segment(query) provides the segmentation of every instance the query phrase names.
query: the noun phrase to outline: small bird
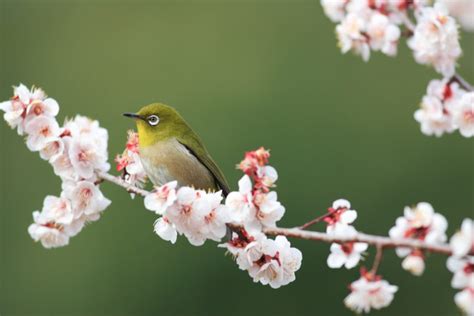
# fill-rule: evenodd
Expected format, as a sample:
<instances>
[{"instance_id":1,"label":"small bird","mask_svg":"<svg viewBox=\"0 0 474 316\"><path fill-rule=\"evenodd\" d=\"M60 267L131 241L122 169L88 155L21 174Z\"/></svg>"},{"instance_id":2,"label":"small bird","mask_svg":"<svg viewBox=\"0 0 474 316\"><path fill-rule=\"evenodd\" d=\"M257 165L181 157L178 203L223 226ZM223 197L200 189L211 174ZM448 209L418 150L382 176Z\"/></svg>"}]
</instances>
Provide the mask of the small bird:
<instances>
[{"instance_id":1,"label":"small bird","mask_svg":"<svg viewBox=\"0 0 474 316\"><path fill-rule=\"evenodd\" d=\"M165 104L153 103L142 108L136 113L124 113L123 115L136 120L139 138L139 149L141 162L148 177L154 185L160 186L168 182L176 180L179 186L188 186L209 191L221 190L225 197L229 192L229 186L223 174L206 149L199 137L175 109Z\"/></svg>"}]
</instances>

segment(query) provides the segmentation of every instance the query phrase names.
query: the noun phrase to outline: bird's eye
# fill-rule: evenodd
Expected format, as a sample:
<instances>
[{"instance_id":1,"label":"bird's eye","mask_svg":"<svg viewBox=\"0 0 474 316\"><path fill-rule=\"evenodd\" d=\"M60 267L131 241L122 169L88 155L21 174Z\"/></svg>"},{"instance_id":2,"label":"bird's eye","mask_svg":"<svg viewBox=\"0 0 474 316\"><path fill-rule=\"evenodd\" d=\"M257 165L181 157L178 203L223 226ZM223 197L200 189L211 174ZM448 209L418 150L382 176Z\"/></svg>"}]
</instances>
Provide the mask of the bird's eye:
<instances>
[{"instance_id":1,"label":"bird's eye","mask_svg":"<svg viewBox=\"0 0 474 316\"><path fill-rule=\"evenodd\" d=\"M155 115L150 115L147 119L148 123L152 126L156 126L159 122L159 117Z\"/></svg>"}]
</instances>

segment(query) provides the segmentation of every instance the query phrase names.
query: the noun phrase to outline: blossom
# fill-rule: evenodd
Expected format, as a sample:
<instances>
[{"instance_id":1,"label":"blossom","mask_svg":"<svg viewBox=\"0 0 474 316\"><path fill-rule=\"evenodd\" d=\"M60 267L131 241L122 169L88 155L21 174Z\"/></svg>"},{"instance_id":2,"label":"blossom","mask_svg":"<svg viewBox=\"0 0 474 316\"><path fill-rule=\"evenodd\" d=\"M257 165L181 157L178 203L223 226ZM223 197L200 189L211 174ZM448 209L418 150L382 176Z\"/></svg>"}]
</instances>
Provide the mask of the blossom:
<instances>
[{"instance_id":1,"label":"blossom","mask_svg":"<svg viewBox=\"0 0 474 316\"><path fill-rule=\"evenodd\" d=\"M474 18L473 20L474 12L474 2L470 0L437 0L445 5L450 15L457 19L459 23L465 30L470 31L474 31Z\"/></svg>"},{"instance_id":2,"label":"blossom","mask_svg":"<svg viewBox=\"0 0 474 316\"><path fill-rule=\"evenodd\" d=\"M341 199L334 201L332 206L329 210L329 214L323 219L327 224L326 232L331 235L338 238L353 238L357 233L354 227L350 225L354 222L357 217L357 211L349 209L351 206L349 201Z\"/></svg>"},{"instance_id":3,"label":"blossom","mask_svg":"<svg viewBox=\"0 0 474 316\"><path fill-rule=\"evenodd\" d=\"M175 189L177 185L177 181L173 181L159 187L155 188L155 190L149 194L144 198L144 204L146 208L155 212L161 215L165 213L166 209L174 203L176 199L176 191Z\"/></svg>"},{"instance_id":4,"label":"blossom","mask_svg":"<svg viewBox=\"0 0 474 316\"><path fill-rule=\"evenodd\" d=\"M436 3L434 7L425 7L420 10L417 19L417 23L413 36L408 42L409 47L413 50L415 59L418 63L432 65L437 71L445 76L453 76L457 60L461 54L461 50L459 42L459 36L457 26L455 20L449 16L445 7L440 3Z\"/></svg>"},{"instance_id":5,"label":"blossom","mask_svg":"<svg viewBox=\"0 0 474 316\"><path fill-rule=\"evenodd\" d=\"M348 308L357 313L362 313L360 312L368 313L372 309L380 309L386 307L391 303L398 288L397 286L389 284L387 281L383 280L378 276L373 276L369 273L363 273L362 277L350 284L351 293L344 299L344 303Z\"/></svg>"},{"instance_id":6,"label":"blossom","mask_svg":"<svg viewBox=\"0 0 474 316\"><path fill-rule=\"evenodd\" d=\"M418 276L422 275L425 269L425 264L422 253L417 251L415 251L403 259L402 263L402 267L403 269L408 271L413 274L413 275Z\"/></svg>"},{"instance_id":7,"label":"blossom","mask_svg":"<svg viewBox=\"0 0 474 316\"><path fill-rule=\"evenodd\" d=\"M474 315L474 281L471 281L471 285L463 290L457 293L454 298L456 304L466 315L470 316Z\"/></svg>"},{"instance_id":8,"label":"blossom","mask_svg":"<svg viewBox=\"0 0 474 316\"><path fill-rule=\"evenodd\" d=\"M94 221L99 219L100 213L106 209L111 204L110 200L104 197L103 193L99 190L98 186L91 182L87 181L80 181L78 182L67 182L63 183L64 190L63 194L70 200L74 211L74 218L76 219L83 218L89 221Z\"/></svg>"},{"instance_id":9,"label":"blossom","mask_svg":"<svg viewBox=\"0 0 474 316\"><path fill-rule=\"evenodd\" d=\"M59 110L59 106L56 100L50 98L42 100L38 99L34 100L28 105L26 109L25 124L28 124L29 120L39 116L45 116L53 118L58 114Z\"/></svg>"},{"instance_id":10,"label":"blossom","mask_svg":"<svg viewBox=\"0 0 474 316\"><path fill-rule=\"evenodd\" d=\"M47 160L53 162L64 152L65 146L63 139L60 137L56 137L52 139L40 150L40 157L45 160Z\"/></svg>"},{"instance_id":11,"label":"blossom","mask_svg":"<svg viewBox=\"0 0 474 316\"><path fill-rule=\"evenodd\" d=\"M321 4L323 8L325 14L334 22L339 22L344 18L345 12L345 6L347 2L347 0L321 0Z\"/></svg>"},{"instance_id":12,"label":"blossom","mask_svg":"<svg viewBox=\"0 0 474 316\"><path fill-rule=\"evenodd\" d=\"M47 146L49 142L53 141L57 137L59 136L59 126L56 120L52 118L45 116L40 116L31 120L25 128L25 131L28 135L26 144L29 150L33 151L37 151L41 150Z\"/></svg>"},{"instance_id":13,"label":"blossom","mask_svg":"<svg viewBox=\"0 0 474 316\"><path fill-rule=\"evenodd\" d=\"M255 204L258 207L257 218L263 226L272 227L276 227L276 222L280 220L283 216L285 212L285 208L277 199L277 193L273 191L266 193L258 193L255 197Z\"/></svg>"},{"instance_id":14,"label":"blossom","mask_svg":"<svg viewBox=\"0 0 474 316\"><path fill-rule=\"evenodd\" d=\"M421 240L431 244L437 244L445 242L447 238L446 234L447 224L445 217L438 213L435 213L431 204L425 202L421 202L413 207L405 207L404 212L404 216L397 218L395 226L390 229L389 234L392 239L401 239L405 238ZM411 253L410 249L400 247L396 249L397 256L404 257Z\"/></svg>"},{"instance_id":15,"label":"blossom","mask_svg":"<svg viewBox=\"0 0 474 316\"><path fill-rule=\"evenodd\" d=\"M354 13L349 13L336 28L336 32L338 39L339 43L338 44L341 49L342 53L346 53L351 50L357 54L361 55L364 61L368 61L370 54L369 40L366 34L367 23L365 22L363 18Z\"/></svg>"},{"instance_id":16,"label":"blossom","mask_svg":"<svg viewBox=\"0 0 474 316\"><path fill-rule=\"evenodd\" d=\"M449 271L450 271L454 274L451 282L451 286L456 289L463 289L469 285L470 279L474 279L474 257L459 258L459 257L452 256L448 258L446 265Z\"/></svg>"},{"instance_id":17,"label":"blossom","mask_svg":"<svg viewBox=\"0 0 474 316\"><path fill-rule=\"evenodd\" d=\"M65 231L63 227L54 223L48 222L44 215L37 211L36 210L33 214L34 223L28 227L28 231L30 235L36 242L41 241L43 247L48 248L53 248L68 245L69 241L69 235Z\"/></svg>"},{"instance_id":18,"label":"blossom","mask_svg":"<svg viewBox=\"0 0 474 316\"><path fill-rule=\"evenodd\" d=\"M469 254L469 252L474 250L474 220L467 218L462 221L461 230L456 233L451 237L450 242L450 246L453 252L453 255L461 257Z\"/></svg>"},{"instance_id":19,"label":"blossom","mask_svg":"<svg viewBox=\"0 0 474 316\"><path fill-rule=\"evenodd\" d=\"M462 136L467 137L474 137L474 92L470 92L462 95L458 102L454 105L452 109L453 113L453 123L456 128L458 128Z\"/></svg>"},{"instance_id":20,"label":"blossom","mask_svg":"<svg viewBox=\"0 0 474 316\"><path fill-rule=\"evenodd\" d=\"M330 268L340 268L344 265L347 269L351 269L356 266L362 257L362 253L367 250L369 244L358 242L349 242L341 244L337 243L332 243L330 249L331 253L327 259L327 263Z\"/></svg>"},{"instance_id":21,"label":"blossom","mask_svg":"<svg viewBox=\"0 0 474 316\"><path fill-rule=\"evenodd\" d=\"M396 55L397 51L397 46L399 38L401 33L399 27L392 23L387 16L380 13L374 13L371 17L369 22L367 26L367 33L370 39L369 42L372 49L376 51L380 50L384 53L390 56Z\"/></svg>"},{"instance_id":22,"label":"blossom","mask_svg":"<svg viewBox=\"0 0 474 316\"><path fill-rule=\"evenodd\" d=\"M80 178L87 179L93 177L95 171L106 171L111 167L107 162L107 150L101 147L101 143L96 141L92 137L82 136L80 137L73 137L69 149L69 154L71 163L76 173Z\"/></svg>"},{"instance_id":23,"label":"blossom","mask_svg":"<svg viewBox=\"0 0 474 316\"><path fill-rule=\"evenodd\" d=\"M71 204L69 200L63 197L47 196L44 201L42 212L44 218L48 220L48 221L52 221L59 224L66 225L71 224L74 219L74 215Z\"/></svg>"},{"instance_id":24,"label":"blossom","mask_svg":"<svg viewBox=\"0 0 474 316\"><path fill-rule=\"evenodd\" d=\"M172 225L166 217L160 217L155 221L154 226L154 230L156 234L164 240L169 241L173 244L176 242L177 238L177 233L176 229L173 224Z\"/></svg>"},{"instance_id":25,"label":"blossom","mask_svg":"<svg viewBox=\"0 0 474 316\"><path fill-rule=\"evenodd\" d=\"M268 166L259 167L257 170L257 176L258 182L256 185L257 188L262 188L265 190L268 188L273 187L278 178L278 174L275 168L267 165Z\"/></svg>"},{"instance_id":26,"label":"blossom","mask_svg":"<svg viewBox=\"0 0 474 316\"><path fill-rule=\"evenodd\" d=\"M250 179L248 175L244 175L238 182L239 192L230 192L226 199L225 204L229 209L229 213L230 217L234 223L239 224L243 224L251 215L255 213L255 207L253 204L252 188L252 184Z\"/></svg>"},{"instance_id":27,"label":"blossom","mask_svg":"<svg viewBox=\"0 0 474 316\"><path fill-rule=\"evenodd\" d=\"M123 172L122 179L129 184L140 188L144 187L147 180L147 175L144 168L139 155L139 137L137 133L129 129L127 139L126 148L123 153L115 158L115 162L117 163L116 169ZM130 194L134 197L133 193Z\"/></svg>"},{"instance_id":28,"label":"blossom","mask_svg":"<svg viewBox=\"0 0 474 316\"><path fill-rule=\"evenodd\" d=\"M24 135L24 121L26 116L27 108L30 103L35 100L40 101L44 100L46 96L43 90L33 87L30 91L25 85L21 84L18 86L14 87L14 95L11 100L0 103L0 110L4 110L4 118L11 128L16 128L19 135Z\"/></svg>"},{"instance_id":29,"label":"blossom","mask_svg":"<svg viewBox=\"0 0 474 316\"><path fill-rule=\"evenodd\" d=\"M421 104L421 108L415 112L414 116L415 120L421 124L421 130L423 134L428 135L434 135L440 137L444 133L450 133L454 131L454 126L453 126L451 117L446 113L442 103L439 99L429 96L424 96Z\"/></svg>"},{"instance_id":30,"label":"blossom","mask_svg":"<svg viewBox=\"0 0 474 316\"><path fill-rule=\"evenodd\" d=\"M259 282L264 285L269 285L273 288L277 288L286 285L295 280L295 272L301 267L302 256L301 252L292 246L285 236L277 236L275 240L269 239L264 235L258 233L253 236L249 236L244 232L245 239L243 240L239 237L235 236L230 242L224 245L219 245L225 247L236 256L236 260L241 270L247 270L249 274L255 282Z\"/></svg>"}]
</instances>

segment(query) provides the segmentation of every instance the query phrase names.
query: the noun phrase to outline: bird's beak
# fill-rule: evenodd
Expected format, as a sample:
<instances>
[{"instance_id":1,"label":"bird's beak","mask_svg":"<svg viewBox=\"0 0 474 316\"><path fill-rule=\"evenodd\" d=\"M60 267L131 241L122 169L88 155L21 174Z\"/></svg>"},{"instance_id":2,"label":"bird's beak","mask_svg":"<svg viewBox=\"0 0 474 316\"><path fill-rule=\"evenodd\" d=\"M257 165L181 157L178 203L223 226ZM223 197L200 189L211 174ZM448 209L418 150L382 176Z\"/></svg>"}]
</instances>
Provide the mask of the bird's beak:
<instances>
[{"instance_id":1,"label":"bird's beak","mask_svg":"<svg viewBox=\"0 0 474 316\"><path fill-rule=\"evenodd\" d=\"M123 113L123 116L128 117L135 119L141 119L143 118L139 115L134 113Z\"/></svg>"}]
</instances>

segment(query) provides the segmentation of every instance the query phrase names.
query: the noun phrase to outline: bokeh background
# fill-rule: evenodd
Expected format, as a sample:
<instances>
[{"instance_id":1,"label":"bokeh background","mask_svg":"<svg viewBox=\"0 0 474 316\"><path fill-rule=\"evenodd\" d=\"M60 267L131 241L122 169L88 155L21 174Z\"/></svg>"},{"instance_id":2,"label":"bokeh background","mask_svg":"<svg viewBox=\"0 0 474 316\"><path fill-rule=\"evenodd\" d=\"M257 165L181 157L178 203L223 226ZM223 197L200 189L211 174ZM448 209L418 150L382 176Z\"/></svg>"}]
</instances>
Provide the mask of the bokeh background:
<instances>
[{"instance_id":1,"label":"bokeh background","mask_svg":"<svg viewBox=\"0 0 474 316\"><path fill-rule=\"evenodd\" d=\"M324 212L333 200L342 197L349 199L360 214L355 227L368 233L386 234L405 206L426 200L449 219L451 235L464 217L473 216L473 142L456 133L439 138L423 136L412 116L430 79L439 77L432 69L415 64L404 42L396 59L375 54L367 65L358 56L342 56L335 44L334 25L324 16L318 0L256 1L50 1L0 0L0 100L11 97L13 84L40 85L61 104L59 119L79 113L95 118L110 132L110 158L122 151L127 130L134 126L120 114L157 100L175 106L198 132L235 189L240 174L234 167L246 151L262 145L272 149L271 163L279 170L278 195L288 210L280 225L296 226ZM330 270L326 264L329 245L293 240L305 257L295 282L278 290L256 284L212 243L193 248L181 237L175 246L159 239L151 230L156 216L144 208L141 198L133 200L117 186L103 184L103 191L113 202L100 221L91 225L62 249L47 250L32 241L27 233L32 211L41 208L45 194L60 194L60 182L49 165L27 150L22 139L2 121L0 125L1 146L0 279L0 315L352 315L341 303L348 292L347 285L358 277L358 270ZM419 279L403 271L393 251L387 251L379 272L400 288L392 305L373 315L460 315L453 302L454 291L450 286L451 274L445 269L445 256L429 255L426 273ZM459 71L472 82L474 78L474 35L462 33L463 56ZM370 265L374 254L371 250L366 263Z\"/></svg>"}]
</instances>

